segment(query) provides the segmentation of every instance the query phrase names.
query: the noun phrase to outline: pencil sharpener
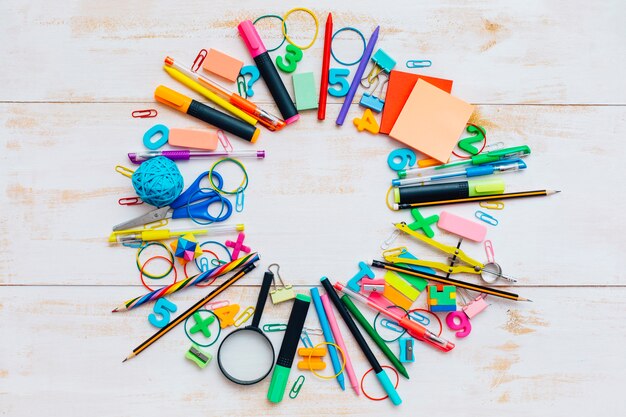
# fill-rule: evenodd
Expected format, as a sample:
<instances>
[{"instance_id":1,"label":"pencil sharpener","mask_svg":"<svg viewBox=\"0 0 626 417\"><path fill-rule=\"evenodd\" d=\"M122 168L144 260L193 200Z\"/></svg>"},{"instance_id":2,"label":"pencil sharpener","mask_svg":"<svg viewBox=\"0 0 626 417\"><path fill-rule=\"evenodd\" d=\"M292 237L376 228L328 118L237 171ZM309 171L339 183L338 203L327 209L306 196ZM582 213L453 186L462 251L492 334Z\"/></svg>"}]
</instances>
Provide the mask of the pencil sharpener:
<instances>
[{"instance_id":1,"label":"pencil sharpener","mask_svg":"<svg viewBox=\"0 0 626 417\"><path fill-rule=\"evenodd\" d=\"M209 353L200 349L200 347L194 344L190 348L186 353L185 357L195 363L199 368L204 368L208 365L212 358L212 355Z\"/></svg>"},{"instance_id":2,"label":"pencil sharpener","mask_svg":"<svg viewBox=\"0 0 626 417\"><path fill-rule=\"evenodd\" d=\"M378 292L382 293L385 289L385 283L384 279L375 279L363 278L361 281L362 290L368 292Z\"/></svg>"},{"instance_id":3,"label":"pencil sharpener","mask_svg":"<svg viewBox=\"0 0 626 417\"><path fill-rule=\"evenodd\" d=\"M270 291L270 295L273 304L281 303L295 298L296 296L295 290L293 289L291 285L287 285L280 288Z\"/></svg>"},{"instance_id":4,"label":"pencil sharpener","mask_svg":"<svg viewBox=\"0 0 626 417\"><path fill-rule=\"evenodd\" d=\"M414 339L410 337L403 337L399 339L400 349L400 354L399 358L400 362L405 363L415 362L414 351Z\"/></svg>"}]
</instances>

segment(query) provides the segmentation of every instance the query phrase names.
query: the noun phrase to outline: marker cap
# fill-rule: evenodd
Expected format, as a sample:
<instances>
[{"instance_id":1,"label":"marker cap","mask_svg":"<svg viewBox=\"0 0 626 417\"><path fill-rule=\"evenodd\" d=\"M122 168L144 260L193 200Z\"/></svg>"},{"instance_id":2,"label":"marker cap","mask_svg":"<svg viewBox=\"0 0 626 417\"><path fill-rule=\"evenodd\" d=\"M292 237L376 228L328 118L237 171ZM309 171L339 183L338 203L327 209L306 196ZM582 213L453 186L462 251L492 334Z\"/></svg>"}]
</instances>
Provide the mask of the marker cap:
<instances>
[{"instance_id":1,"label":"marker cap","mask_svg":"<svg viewBox=\"0 0 626 417\"><path fill-rule=\"evenodd\" d=\"M253 58L267 51L256 29L253 24L250 20L245 20L238 25L238 29L239 33L247 47L252 57Z\"/></svg>"},{"instance_id":2,"label":"marker cap","mask_svg":"<svg viewBox=\"0 0 626 417\"><path fill-rule=\"evenodd\" d=\"M154 95L155 99L159 102L169 106L182 112L186 113L192 101L192 99L167 87L161 85L156 88Z\"/></svg>"}]
</instances>

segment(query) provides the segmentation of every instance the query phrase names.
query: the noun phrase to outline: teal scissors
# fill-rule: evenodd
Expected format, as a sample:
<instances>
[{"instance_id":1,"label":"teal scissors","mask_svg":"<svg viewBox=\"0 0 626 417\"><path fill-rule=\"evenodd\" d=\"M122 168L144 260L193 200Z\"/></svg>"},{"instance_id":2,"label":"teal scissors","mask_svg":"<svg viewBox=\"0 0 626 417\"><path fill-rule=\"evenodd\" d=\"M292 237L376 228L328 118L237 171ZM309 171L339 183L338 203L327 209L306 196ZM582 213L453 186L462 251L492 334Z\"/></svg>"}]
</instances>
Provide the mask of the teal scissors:
<instances>
[{"instance_id":1,"label":"teal scissors","mask_svg":"<svg viewBox=\"0 0 626 417\"><path fill-rule=\"evenodd\" d=\"M232 205L230 201L219 194L216 190L208 188L201 187L200 183L203 178L208 176L209 170L199 176L190 187L181 194L168 206L153 210L143 215L112 227L114 231L138 228L146 224L169 218L190 218L197 223L204 224L223 221L229 218L232 213ZM217 188L221 189L223 185L223 179L219 173L212 171L213 182ZM209 213L209 207L214 204L220 204L221 208L216 217ZM195 219L201 219L207 221L207 223L200 223Z\"/></svg>"}]
</instances>

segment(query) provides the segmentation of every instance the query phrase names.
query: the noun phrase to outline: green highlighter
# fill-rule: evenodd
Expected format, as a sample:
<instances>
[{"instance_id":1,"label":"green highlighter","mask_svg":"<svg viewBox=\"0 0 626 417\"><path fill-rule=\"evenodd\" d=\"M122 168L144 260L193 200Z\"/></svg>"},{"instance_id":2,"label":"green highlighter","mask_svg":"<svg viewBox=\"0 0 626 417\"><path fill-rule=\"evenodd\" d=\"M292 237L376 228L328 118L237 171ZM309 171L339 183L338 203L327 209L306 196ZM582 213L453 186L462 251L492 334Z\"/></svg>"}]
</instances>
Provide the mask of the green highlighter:
<instances>
[{"instance_id":1,"label":"green highlighter","mask_svg":"<svg viewBox=\"0 0 626 417\"><path fill-rule=\"evenodd\" d=\"M309 296L302 294L298 294L295 299L287 325L287 328L281 346L273 372L267 397L270 402L275 403L282 401L288 381L293 361L310 304L311 300Z\"/></svg>"}]
</instances>

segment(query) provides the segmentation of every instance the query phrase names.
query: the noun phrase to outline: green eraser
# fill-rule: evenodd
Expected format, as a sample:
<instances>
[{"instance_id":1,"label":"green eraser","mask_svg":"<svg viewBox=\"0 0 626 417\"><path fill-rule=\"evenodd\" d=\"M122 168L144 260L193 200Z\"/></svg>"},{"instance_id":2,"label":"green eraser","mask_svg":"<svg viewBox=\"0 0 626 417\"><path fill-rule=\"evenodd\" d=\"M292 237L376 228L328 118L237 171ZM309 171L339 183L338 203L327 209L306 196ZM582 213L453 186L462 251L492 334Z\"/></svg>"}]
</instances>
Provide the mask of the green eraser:
<instances>
[{"instance_id":1,"label":"green eraser","mask_svg":"<svg viewBox=\"0 0 626 417\"><path fill-rule=\"evenodd\" d=\"M306 72L304 73L299 73L293 74L292 78L295 97L296 107L298 111L318 108L318 88L315 81L313 72Z\"/></svg>"},{"instance_id":2,"label":"green eraser","mask_svg":"<svg viewBox=\"0 0 626 417\"><path fill-rule=\"evenodd\" d=\"M298 299L302 301L308 302L312 301L311 300L310 296L303 294L297 294L296 297L296 299Z\"/></svg>"}]
</instances>

